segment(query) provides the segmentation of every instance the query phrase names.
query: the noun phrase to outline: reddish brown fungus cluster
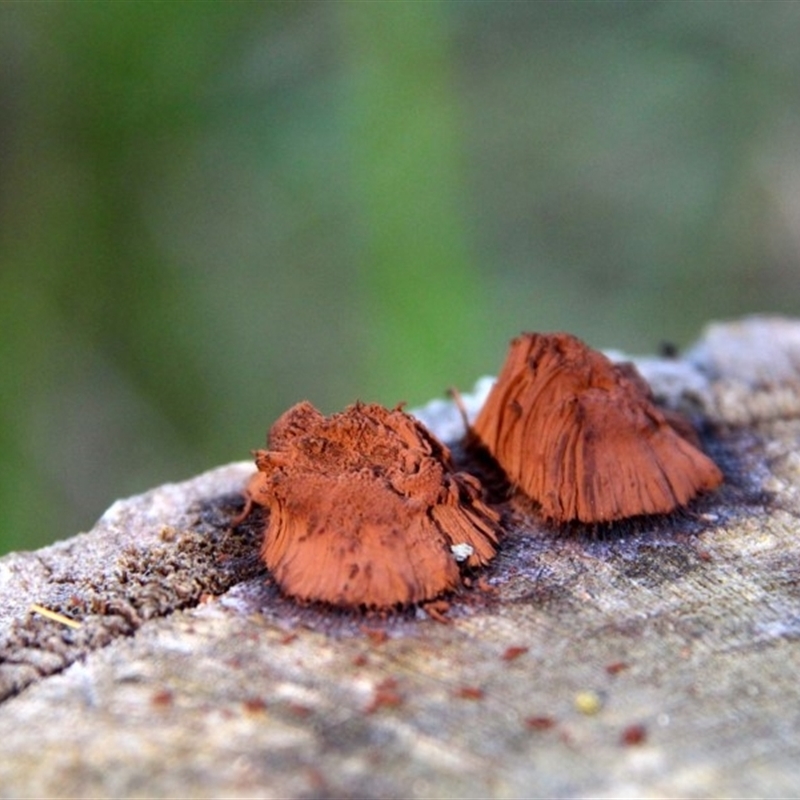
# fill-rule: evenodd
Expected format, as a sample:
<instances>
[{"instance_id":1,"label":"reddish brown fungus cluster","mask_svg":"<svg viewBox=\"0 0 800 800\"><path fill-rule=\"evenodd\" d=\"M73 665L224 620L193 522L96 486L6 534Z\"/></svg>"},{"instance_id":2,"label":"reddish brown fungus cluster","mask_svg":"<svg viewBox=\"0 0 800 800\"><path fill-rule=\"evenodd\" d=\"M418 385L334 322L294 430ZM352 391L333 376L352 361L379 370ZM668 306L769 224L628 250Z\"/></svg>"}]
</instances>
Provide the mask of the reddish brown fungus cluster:
<instances>
[{"instance_id":1,"label":"reddish brown fungus cluster","mask_svg":"<svg viewBox=\"0 0 800 800\"><path fill-rule=\"evenodd\" d=\"M562 333L549 335L528 333L513 340L503 369L470 433L490 452L514 485L540 504L543 515L556 522L578 521L586 523L606 522L639 515L668 513L687 503L700 492L716 488L723 481L719 468L691 442L691 427L669 418L653 404L647 384L632 365L617 365L573 336Z\"/></svg>"},{"instance_id":2,"label":"reddish brown fungus cluster","mask_svg":"<svg viewBox=\"0 0 800 800\"><path fill-rule=\"evenodd\" d=\"M269 434L269 449L256 452L257 473L247 486L245 516L253 502L269 508L269 519L261 550L262 558L285 593L301 600L320 601L343 607L385 608L426 602L460 586L460 563L472 567L488 564L496 552L498 515L481 501L478 480L453 469L449 450L411 416L399 410L358 403L327 418L305 401L285 412L274 424Z\"/></svg>"},{"instance_id":3,"label":"reddish brown fungus cluster","mask_svg":"<svg viewBox=\"0 0 800 800\"><path fill-rule=\"evenodd\" d=\"M285 412L269 431L269 449L255 452L258 471L247 486L244 519L254 503L270 510L260 555L285 593L303 601L322 601L336 606L381 609L425 603L441 617L447 608L430 602L461 586L461 568L484 566L496 555L499 515L483 502L479 480L454 469L450 451L408 413L359 403L327 418L305 401ZM543 516L557 522L610 522L633 516L667 513L720 484L723 476L714 463L698 449L697 438L688 422L655 407L647 384L632 365L617 365L573 336L562 334L524 334L513 340L503 370L468 435L467 443L485 446L513 484L540 505ZM510 647L502 657L511 661L527 649Z\"/></svg>"}]
</instances>

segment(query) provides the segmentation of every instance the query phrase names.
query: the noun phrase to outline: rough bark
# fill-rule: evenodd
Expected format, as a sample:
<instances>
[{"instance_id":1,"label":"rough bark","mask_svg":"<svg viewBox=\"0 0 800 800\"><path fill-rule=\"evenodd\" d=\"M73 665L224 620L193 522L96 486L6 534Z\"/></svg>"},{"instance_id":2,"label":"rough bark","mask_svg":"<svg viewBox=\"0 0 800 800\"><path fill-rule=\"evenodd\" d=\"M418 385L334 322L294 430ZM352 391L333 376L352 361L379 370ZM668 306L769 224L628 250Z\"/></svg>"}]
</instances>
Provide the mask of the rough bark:
<instances>
[{"instance_id":1,"label":"rough bark","mask_svg":"<svg viewBox=\"0 0 800 800\"><path fill-rule=\"evenodd\" d=\"M282 597L258 560L258 520L230 530L252 464L237 463L113 504L92 531L35 552L10 554L0 560L0 797L275 797L790 796L800 787L800 455L800 321L752 319L708 328L702 340L681 359L643 359L638 362L662 403L688 411L701 426L703 445L725 471L724 487L678 514L599 527L556 529L521 508L506 508L506 537L483 582L453 598L447 625L416 609L379 618L303 606ZM445 440L461 435L453 405L439 401L417 412ZM31 610L35 603L81 622L77 629ZM469 400L474 413L485 387Z\"/></svg>"}]
</instances>

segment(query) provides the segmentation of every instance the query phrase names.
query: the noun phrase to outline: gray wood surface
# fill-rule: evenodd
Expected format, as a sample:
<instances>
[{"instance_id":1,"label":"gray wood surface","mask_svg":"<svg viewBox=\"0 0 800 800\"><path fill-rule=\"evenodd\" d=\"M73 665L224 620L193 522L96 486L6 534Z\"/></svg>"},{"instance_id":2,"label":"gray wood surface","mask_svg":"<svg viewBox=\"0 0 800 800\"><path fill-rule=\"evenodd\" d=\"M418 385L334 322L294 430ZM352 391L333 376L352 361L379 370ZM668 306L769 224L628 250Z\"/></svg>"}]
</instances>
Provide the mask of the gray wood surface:
<instances>
[{"instance_id":1,"label":"gray wood surface","mask_svg":"<svg viewBox=\"0 0 800 800\"><path fill-rule=\"evenodd\" d=\"M726 472L724 488L673 517L620 524L611 529L555 531L520 507L506 509L506 537L500 554L480 583L453 600L447 625L419 611L369 618L300 606L282 597L256 559L259 533L256 523L229 530L251 464L238 463L113 504L93 530L35 552L10 554L0 560L0 797L51 797L787 797L800 795L800 448L800 321L750 319L711 327L684 359L642 359L638 364L663 402L689 411L702 426L705 446ZM439 401L417 413L448 439L459 426L451 405ZM35 603L81 622L77 629L31 610Z\"/></svg>"}]
</instances>

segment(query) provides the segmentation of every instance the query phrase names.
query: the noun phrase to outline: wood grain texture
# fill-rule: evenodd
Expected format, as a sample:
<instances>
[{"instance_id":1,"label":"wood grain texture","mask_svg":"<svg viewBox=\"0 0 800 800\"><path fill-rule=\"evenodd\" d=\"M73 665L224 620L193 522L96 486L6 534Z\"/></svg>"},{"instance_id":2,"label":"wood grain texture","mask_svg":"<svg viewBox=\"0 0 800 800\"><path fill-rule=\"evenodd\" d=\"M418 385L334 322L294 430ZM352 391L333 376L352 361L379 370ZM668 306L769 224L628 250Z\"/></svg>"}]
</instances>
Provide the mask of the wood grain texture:
<instances>
[{"instance_id":1,"label":"wood grain texture","mask_svg":"<svg viewBox=\"0 0 800 800\"><path fill-rule=\"evenodd\" d=\"M0 560L0 796L353 797L795 796L800 782L800 424L799 370L789 370L800 321L745 320L714 331L682 360L645 359L636 362L660 399L695 416L703 432L703 444L726 474L725 486L678 516L606 529L557 531L518 508L505 509L505 539L481 586L465 591L454 600L447 626L412 611L383 619L303 607L281 596L258 560L259 533L256 524L232 533L227 524L242 508L239 494L253 470L247 462L219 468L182 484L164 486L112 506L93 530L37 552L11 554ZM759 380L749 389L742 363L724 350L766 336L770 346L751 349L749 367ZM34 602L82 622L77 630L29 611ZM418 414L441 419L451 413L439 404ZM765 380L772 362L783 365L776 381ZM728 378L724 365L730 356L738 373Z\"/></svg>"}]
</instances>

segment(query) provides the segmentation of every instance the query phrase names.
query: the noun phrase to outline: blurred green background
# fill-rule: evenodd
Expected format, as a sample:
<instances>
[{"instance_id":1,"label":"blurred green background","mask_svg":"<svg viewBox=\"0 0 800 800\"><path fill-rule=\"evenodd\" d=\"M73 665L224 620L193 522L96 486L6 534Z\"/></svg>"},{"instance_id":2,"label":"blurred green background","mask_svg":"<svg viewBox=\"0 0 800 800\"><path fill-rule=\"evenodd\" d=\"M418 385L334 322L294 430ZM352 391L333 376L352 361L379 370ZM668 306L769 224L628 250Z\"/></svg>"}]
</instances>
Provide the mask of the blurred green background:
<instances>
[{"instance_id":1,"label":"blurred green background","mask_svg":"<svg viewBox=\"0 0 800 800\"><path fill-rule=\"evenodd\" d=\"M662 341L689 344L707 320L758 311L800 313L800 3L624 2L195 2L5 2L0 5L0 447L0 551L37 546L88 528L113 500L233 460L248 458L280 411L306 397L328 414L357 399L418 404L499 369L508 339L521 330L570 330L597 346L653 353Z\"/></svg>"}]
</instances>

